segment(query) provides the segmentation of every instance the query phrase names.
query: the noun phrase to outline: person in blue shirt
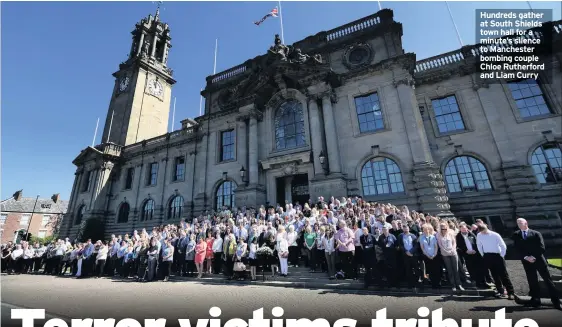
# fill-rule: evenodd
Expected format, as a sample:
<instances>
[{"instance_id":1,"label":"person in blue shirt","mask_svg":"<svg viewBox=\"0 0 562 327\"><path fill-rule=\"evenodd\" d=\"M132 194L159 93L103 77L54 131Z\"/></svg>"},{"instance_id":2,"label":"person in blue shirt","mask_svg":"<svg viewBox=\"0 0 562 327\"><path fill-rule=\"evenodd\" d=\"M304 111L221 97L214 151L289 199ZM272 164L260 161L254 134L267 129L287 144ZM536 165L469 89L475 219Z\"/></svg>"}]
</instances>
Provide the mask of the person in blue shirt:
<instances>
[{"instance_id":1,"label":"person in blue shirt","mask_svg":"<svg viewBox=\"0 0 562 327\"><path fill-rule=\"evenodd\" d=\"M416 236L410 232L409 226L403 223L402 228L403 233L399 236L398 240L399 244L399 248L402 253L402 257L404 270L406 279L409 287L411 288L415 288L417 284L419 279L420 267L418 259L419 255L419 245L418 240Z\"/></svg>"}]
</instances>

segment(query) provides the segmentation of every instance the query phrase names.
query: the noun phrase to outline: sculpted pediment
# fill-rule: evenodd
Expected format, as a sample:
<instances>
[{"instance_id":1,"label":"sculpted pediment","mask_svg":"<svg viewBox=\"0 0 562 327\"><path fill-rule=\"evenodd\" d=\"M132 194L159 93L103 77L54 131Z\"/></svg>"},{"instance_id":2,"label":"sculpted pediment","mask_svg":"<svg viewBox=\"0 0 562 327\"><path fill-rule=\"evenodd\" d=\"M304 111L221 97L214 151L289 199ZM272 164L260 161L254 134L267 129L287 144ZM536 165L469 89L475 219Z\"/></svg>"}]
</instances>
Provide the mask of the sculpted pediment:
<instances>
[{"instance_id":1,"label":"sculpted pediment","mask_svg":"<svg viewBox=\"0 0 562 327\"><path fill-rule=\"evenodd\" d=\"M280 90L290 89L304 90L309 86L321 82L326 82L335 87L341 85L339 76L331 70L329 63L324 63L320 54L312 55L303 54L300 49L281 44L278 34L276 36L275 43L268 51L266 55L256 59L251 73L244 79L221 91L218 100L219 105L222 109L253 103L260 109L268 100L271 96Z\"/></svg>"}]
</instances>

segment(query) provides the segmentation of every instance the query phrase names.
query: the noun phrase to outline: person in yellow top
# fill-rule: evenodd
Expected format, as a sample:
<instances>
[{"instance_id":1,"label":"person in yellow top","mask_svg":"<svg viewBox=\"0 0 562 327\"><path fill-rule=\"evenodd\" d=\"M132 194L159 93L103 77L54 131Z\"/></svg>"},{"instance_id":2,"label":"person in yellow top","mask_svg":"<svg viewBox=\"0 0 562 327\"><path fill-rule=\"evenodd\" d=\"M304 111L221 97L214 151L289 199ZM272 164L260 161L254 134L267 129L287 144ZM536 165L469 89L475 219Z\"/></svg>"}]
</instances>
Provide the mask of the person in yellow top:
<instances>
[{"instance_id":1,"label":"person in yellow top","mask_svg":"<svg viewBox=\"0 0 562 327\"><path fill-rule=\"evenodd\" d=\"M237 244L236 243L236 239L234 235L231 231L231 227L227 227L223 243L223 255L225 256L224 261L226 265L225 270L225 274L229 280L232 279L233 274L234 258L236 251Z\"/></svg>"}]
</instances>

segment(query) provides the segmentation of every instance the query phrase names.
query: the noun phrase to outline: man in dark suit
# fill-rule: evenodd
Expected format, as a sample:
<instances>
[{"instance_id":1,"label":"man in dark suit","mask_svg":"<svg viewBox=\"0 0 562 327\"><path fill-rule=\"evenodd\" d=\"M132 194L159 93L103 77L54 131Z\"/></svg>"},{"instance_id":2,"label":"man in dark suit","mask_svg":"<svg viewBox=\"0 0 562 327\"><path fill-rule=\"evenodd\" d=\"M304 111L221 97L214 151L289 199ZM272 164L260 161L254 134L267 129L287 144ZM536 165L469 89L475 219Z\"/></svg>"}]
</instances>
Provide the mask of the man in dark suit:
<instances>
[{"instance_id":1,"label":"man in dark suit","mask_svg":"<svg viewBox=\"0 0 562 327\"><path fill-rule=\"evenodd\" d=\"M541 305L540 298L540 287L537 275L537 271L540 274L548 289L552 302L557 309L562 310L557 290L550 275L545 257L544 258L545 246L543 238L540 232L529 229L527 221L523 218L517 218L517 224L520 229L513 234L512 239L522 261L526 274L530 290L531 301L524 303L519 299L515 299L517 303L538 307Z\"/></svg>"},{"instance_id":2,"label":"man in dark suit","mask_svg":"<svg viewBox=\"0 0 562 327\"><path fill-rule=\"evenodd\" d=\"M484 268L485 267L482 258L478 252L476 240L476 235L470 231L466 223L460 223L460 231L456 236L456 240L458 253L464 260L468 271L472 280L480 287L488 288L490 286L486 284Z\"/></svg>"}]
</instances>

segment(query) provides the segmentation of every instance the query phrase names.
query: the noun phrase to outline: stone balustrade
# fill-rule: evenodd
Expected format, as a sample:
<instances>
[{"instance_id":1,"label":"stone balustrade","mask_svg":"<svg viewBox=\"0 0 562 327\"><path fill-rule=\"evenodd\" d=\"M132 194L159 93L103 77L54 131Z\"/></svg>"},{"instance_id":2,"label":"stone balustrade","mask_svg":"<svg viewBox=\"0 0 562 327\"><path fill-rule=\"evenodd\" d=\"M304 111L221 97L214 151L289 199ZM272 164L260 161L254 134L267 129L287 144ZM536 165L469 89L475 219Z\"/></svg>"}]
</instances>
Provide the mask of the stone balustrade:
<instances>
[{"instance_id":1,"label":"stone balustrade","mask_svg":"<svg viewBox=\"0 0 562 327\"><path fill-rule=\"evenodd\" d=\"M214 84L230 78L243 73L247 70L247 66L244 64L237 66L229 69L225 71L219 73L215 75L211 76L211 83Z\"/></svg>"},{"instance_id":2,"label":"stone balustrade","mask_svg":"<svg viewBox=\"0 0 562 327\"><path fill-rule=\"evenodd\" d=\"M374 27L376 25L381 23L381 18L378 12L376 14L365 17L336 28L326 32L326 41L330 42L342 37L370 28Z\"/></svg>"},{"instance_id":3,"label":"stone balustrade","mask_svg":"<svg viewBox=\"0 0 562 327\"><path fill-rule=\"evenodd\" d=\"M415 67L414 73L418 73L430 70L435 69L455 63L458 63L465 59L460 49L453 51L447 53L425 59L417 62Z\"/></svg>"},{"instance_id":4,"label":"stone balustrade","mask_svg":"<svg viewBox=\"0 0 562 327\"><path fill-rule=\"evenodd\" d=\"M128 153L134 152L139 150L144 147L148 147L158 145L166 144L171 141L175 141L181 139L185 137L190 137L194 135L198 130L198 126L196 125L187 128L175 131L140 142L123 147L123 152Z\"/></svg>"}]
</instances>

